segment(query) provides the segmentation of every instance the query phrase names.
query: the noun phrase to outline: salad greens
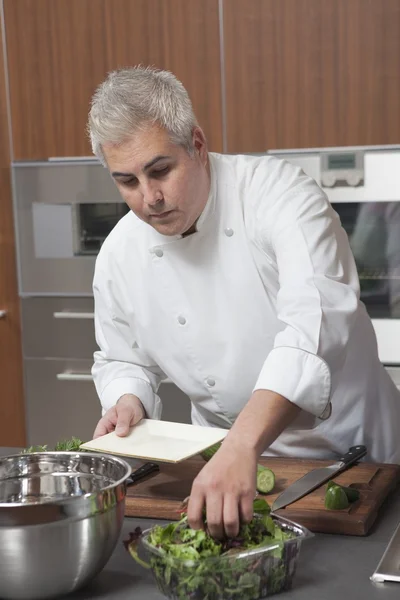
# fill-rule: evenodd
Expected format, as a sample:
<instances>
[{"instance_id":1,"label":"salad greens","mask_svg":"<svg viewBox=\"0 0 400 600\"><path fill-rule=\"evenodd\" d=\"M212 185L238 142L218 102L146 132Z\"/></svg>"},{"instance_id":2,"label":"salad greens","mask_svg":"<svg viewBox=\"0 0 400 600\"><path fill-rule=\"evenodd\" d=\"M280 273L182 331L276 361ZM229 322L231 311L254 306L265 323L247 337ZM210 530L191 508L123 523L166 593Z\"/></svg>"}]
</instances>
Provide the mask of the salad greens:
<instances>
[{"instance_id":1,"label":"salad greens","mask_svg":"<svg viewBox=\"0 0 400 600\"><path fill-rule=\"evenodd\" d=\"M34 445L32 446L31 446L22 450L22 453L26 454L29 453L40 452L44 452L48 451L48 449L47 445Z\"/></svg>"},{"instance_id":2,"label":"salad greens","mask_svg":"<svg viewBox=\"0 0 400 600\"><path fill-rule=\"evenodd\" d=\"M71 439L58 442L55 446L54 451L70 451L72 452L80 450L80 446L83 442L79 439L73 436ZM22 453L43 452L50 451L47 445L35 445L27 448L22 451Z\"/></svg>"},{"instance_id":3,"label":"salad greens","mask_svg":"<svg viewBox=\"0 0 400 600\"><path fill-rule=\"evenodd\" d=\"M55 446L55 451L71 451L71 452L80 450L80 446L83 442L79 439L75 437L72 437L71 439L58 442Z\"/></svg>"},{"instance_id":4,"label":"salad greens","mask_svg":"<svg viewBox=\"0 0 400 600\"><path fill-rule=\"evenodd\" d=\"M283 530L275 519L270 516L270 508L264 499L255 499L254 504L254 517L250 523L242 525L238 537L221 540L214 539L208 534L206 520L204 530L194 530L189 527L186 514L183 513L180 521L171 523L166 526L156 526L143 535L138 527L125 544L132 557L143 566L151 568L161 592L172 598L179 600L256 600L265 596L291 587L298 549L298 543L285 544L286 540L296 539L294 532ZM144 562L138 555L138 548L140 539L150 554L149 563Z\"/></svg>"}]
</instances>

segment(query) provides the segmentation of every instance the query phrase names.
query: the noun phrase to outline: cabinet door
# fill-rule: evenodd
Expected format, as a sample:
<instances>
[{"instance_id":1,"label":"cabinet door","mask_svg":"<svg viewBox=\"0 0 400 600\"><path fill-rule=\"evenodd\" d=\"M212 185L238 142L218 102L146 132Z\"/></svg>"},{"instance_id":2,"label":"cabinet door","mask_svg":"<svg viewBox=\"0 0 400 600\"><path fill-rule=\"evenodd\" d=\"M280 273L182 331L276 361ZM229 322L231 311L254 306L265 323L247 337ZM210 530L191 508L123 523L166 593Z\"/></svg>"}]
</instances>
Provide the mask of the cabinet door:
<instances>
[{"instance_id":1,"label":"cabinet door","mask_svg":"<svg viewBox=\"0 0 400 600\"><path fill-rule=\"evenodd\" d=\"M93 361L93 354L98 348L95 340L94 317L94 303L93 298L59 297L25 297L21 301L22 324L24 333L23 340L24 358L63 358L86 359Z\"/></svg>"},{"instance_id":2,"label":"cabinet door","mask_svg":"<svg viewBox=\"0 0 400 600\"><path fill-rule=\"evenodd\" d=\"M17 447L25 445L25 422L23 392L21 334L14 240L14 230L11 195L9 145L6 100L6 88L4 84L2 32L0 28L0 380L1 384L0 393L0 445Z\"/></svg>"},{"instance_id":3,"label":"cabinet door","mask_svg":"<svg viewBox=\"0 0 400 600\"><path fill-rule=\"evenodd\" d=\"M268 149L352 145L392 144L400 142L400 0L223 0L224 26L224 47L227 108L227 144L229 152L264 151Z\"/></svg>"},{"instance_id":4,"label":"cabinet door","mask_svg":"<svg viewBox=\"0 0 400 600\"><path fill-rule=\"evenodd\" d=\"M52 449L57 442L75 436L85 441L91 440L96 425L101 416L101 406L90 373L92 361L86 360L66 360L26 359L24 363L26 387L26 404L28 445L47 444Z\"/></svg>"},{"instance_id":5,"label":"cabinet door","mask_svg":"<svg viewBox=\"0 0 400 600\"><path fill-rule=\"evenodd\" d=\"M4 0L4 6L15 159L38 159L56 156L88 156L91 152L85 131L90 99L96 87L110 70L140 63L153 65L173 71L188 89L199 120L205 130L212 150L219 151L222 146L221 93L218 0Z\"/></svg>"}]
</instances>

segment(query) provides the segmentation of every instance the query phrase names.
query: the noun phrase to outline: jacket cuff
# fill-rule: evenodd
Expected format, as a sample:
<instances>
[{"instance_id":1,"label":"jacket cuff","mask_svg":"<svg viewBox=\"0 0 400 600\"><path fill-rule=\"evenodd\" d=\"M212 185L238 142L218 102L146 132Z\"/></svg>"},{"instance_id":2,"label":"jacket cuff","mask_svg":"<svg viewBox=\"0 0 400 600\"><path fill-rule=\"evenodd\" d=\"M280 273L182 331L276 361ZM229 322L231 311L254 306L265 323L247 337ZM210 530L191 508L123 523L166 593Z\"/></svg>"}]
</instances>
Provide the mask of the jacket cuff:
<instances>
[{"instance_id":1,"label":"jacket cuff","mask_svg":"<svg viewBox=\"0 0 400 600\"><path fill-rule=\"evenodd\" d=\"M276 347L269 354L263 366L253 391L264 389L272 391L281 395L307 412L322 420L329 418L331 411L330 397L331 393L331 377L330 370L326 362L318 356L301 349L292 347Z\"/></svg>"},{"instance_id":2,"label":"jacket cuff","mask_svg":"<svg viewBox=\"0 0 400 600\"><path fill-rule=\"evenodd\" d=\"M150 384L139 378L131 377L122 377L113 380L105 387L100 396L100 400L103 408L103 414L117 403L120 397L125 394L133 394L137 396L142 403L146 413L146 417L152 419L161 419L162 405L160 398L154 393Z\"/></svg>"}]
</instances>

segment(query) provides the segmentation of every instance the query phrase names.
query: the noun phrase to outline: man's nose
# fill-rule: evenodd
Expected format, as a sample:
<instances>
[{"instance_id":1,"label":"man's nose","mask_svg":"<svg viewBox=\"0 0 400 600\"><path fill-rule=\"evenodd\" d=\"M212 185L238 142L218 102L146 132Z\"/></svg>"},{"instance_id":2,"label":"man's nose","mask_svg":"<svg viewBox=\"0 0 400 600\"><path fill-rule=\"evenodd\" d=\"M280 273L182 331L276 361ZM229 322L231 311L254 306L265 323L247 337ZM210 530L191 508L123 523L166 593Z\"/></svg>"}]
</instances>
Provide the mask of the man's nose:
<instances>
[{"instance_id":1,"label":"man's nose","mask_svg":"<svg viewBox=\"0 0 400 600\"><path fill-rule=\"evenodd\" d=\"M159 203L163 200L163 195L161 191L158 186L153 183L148 182L143 184L142 189L144 203L150 206L154 206Z\"/></svg>"}]
</instances>

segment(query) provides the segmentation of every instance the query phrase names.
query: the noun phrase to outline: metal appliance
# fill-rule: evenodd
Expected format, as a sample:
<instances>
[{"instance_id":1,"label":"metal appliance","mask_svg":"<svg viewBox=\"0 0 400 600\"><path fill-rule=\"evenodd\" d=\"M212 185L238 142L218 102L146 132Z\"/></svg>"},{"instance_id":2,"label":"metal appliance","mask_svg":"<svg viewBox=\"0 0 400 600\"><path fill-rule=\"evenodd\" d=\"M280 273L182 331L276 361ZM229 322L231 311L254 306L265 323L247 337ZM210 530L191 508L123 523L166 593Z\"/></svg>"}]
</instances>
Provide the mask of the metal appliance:
<instances>
[{"instance_id":1,"label":"metal appliance","mask_svg":"<svg viewBox=\"0 0 400 600\"><path fill-rule=\"evenodd\" d=\"M94 308L92 284L96 256L105 238L117 222L129 209L122 200L107 170L95 158L68 158L34 162L13 162L12 167L14 211L16 231L18 277L21 306L27 431L29 445L46 443L50 446L73 435L85 441L91 439L96 424L101 415L101 407L92 381L91 370L94 352L97 348L94 333ZM186 396L174 385L163 383L159 391L164 407L162 419L190 423L190 404Z\"/></svg>"},{"instance_id":2,"label":"metal appliance","mask_svg":"<svg viewBox=\"0 0 400 600\"><path fill-rule=\"evenodd\" d=\"M347 147L282 150L269 150L267 153L283 158L289 162L300 167L321 186L335 210L339 214L343 226L347 233L356 261L361 285L361 298L370 314L377 337L380 358L399 387L400 384L400 343L400 146L372 146L368 147Z\"/></svg>"}]
</instances>

